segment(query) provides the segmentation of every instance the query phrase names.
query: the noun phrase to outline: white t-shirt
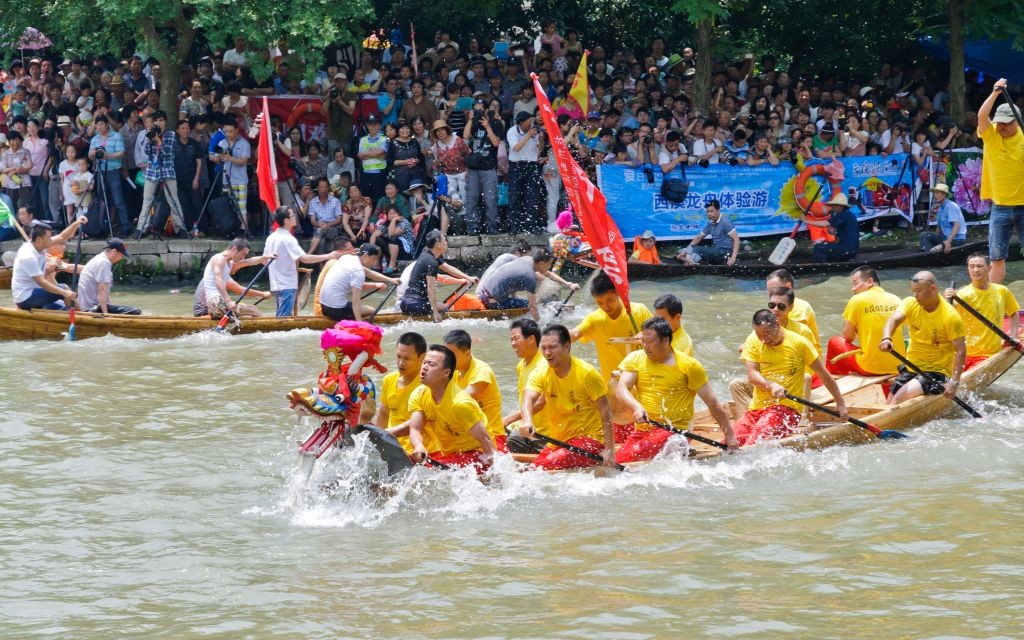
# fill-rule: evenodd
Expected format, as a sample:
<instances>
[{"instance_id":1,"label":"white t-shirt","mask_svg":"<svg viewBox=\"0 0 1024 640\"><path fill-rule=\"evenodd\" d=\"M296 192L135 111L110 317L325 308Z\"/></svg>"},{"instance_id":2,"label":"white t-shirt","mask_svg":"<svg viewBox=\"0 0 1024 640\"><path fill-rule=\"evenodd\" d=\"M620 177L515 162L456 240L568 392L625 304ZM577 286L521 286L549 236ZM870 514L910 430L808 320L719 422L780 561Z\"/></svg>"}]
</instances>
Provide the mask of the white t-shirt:
<instances>
[{"instance_id":1,"label":"white t-shirt","mask_svg":"<svg viewBox=\"0 0 1024 640\"><path fill-rule=\"evenodd\" d=\"M202 282L202 289L203 293L201 301L205 307L210 299L220 296L216 283L216 274L213 266L213 258L211 258L206 265ZM231 262L225 259L222 265L222 276L226 291L227 285L231 280Z\"/></svg>"},{"instance_id":2,"label":"white t-shirt","mask_svg":"<svg viewBox=\"0 0 1024 640\"><path fill-rule=\"evenodd\" d=\"M352 288L361 289L365 281L365 272L362 264L357 255L348 254L339 258L337 263L328 271L321 289L320 300L321 304L337 309L345 307L349 303Z\"/></svg>"},{"instance_id":3,"label":"white t-shirt","mask_svg":"<svg viewBox=\"0 0 1024 640\"><path fill-rule=\"evenodd\" d=\"M100 284L113 285L112 265L105 250L90 259L80 275L78 287L78 297L80 308L86 311L99 304L98 293Z\"/></svg>"},{"instance_id":4,"label":"white t-shirt","mask_svg":"<svg viewBox=\"0 0 1024 640\"><path fill-rule=\"evenodd\" d=\"M695 141L693 145L693 155L699 159L706 154L720 146L724 146L717 139L713 139L711 143L706 143L702 138ZM706 159L709 164L717 164L720 162L718 153L715 153Z\"/></svg>"},{"instance_id":5,"label":"white t-shirt","mask_svg":"<svg viewBox=\"0 0 1024 640\"><path fill-rule=\"evenodd\" d=\"M235 66L249 66L244 53L239 52L234 48L233 48L226 51L223 56L223 64Z\"/></svg>"},{"instance_id":6,"label":"white t-shirt","mask_svg":"<svg viewBox=\"0 0 1024 640\"><path fill-rule=\"evenodd\" d=\"M46 256L46 251L37 251L30 242L26 242L18 249L14 264L11 284L13 301L17 304L26 301L30 296L33 290L39 287L33 277L44 275Z\"/></svg>"},{"instance_id":7,"label":"white t-shirt","mask_svg":"<svg viewBox=\"0 0 1024 640\"><path fill-rule=\"evenodd\" d=\"M296 260L306 254L295 238L289 231L281 227L266 239L263 256L277 254L277 258L268 267L271 291L275 292L298 288L298 275Z\"/></svg>"}]
</instances>

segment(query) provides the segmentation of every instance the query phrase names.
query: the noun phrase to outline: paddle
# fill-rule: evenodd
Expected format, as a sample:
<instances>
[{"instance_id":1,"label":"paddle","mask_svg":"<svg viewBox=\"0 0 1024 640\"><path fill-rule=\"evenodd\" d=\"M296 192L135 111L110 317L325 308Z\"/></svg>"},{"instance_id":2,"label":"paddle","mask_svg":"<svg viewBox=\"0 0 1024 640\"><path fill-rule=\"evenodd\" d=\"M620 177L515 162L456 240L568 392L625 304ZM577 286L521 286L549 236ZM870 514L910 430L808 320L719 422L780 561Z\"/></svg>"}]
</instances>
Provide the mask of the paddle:
<instances>
[{"instance_id":1,"label":"paddle","mask_svg":"<svg viewBox=\"0 0 1024 640\"><path fill-rule=\"evenodd\" d=\"M82 225L76 231L77 238L75 260L71 288L77 294L78 274L78 266L81 255L81 248L83 232ZM78 300L74 300L69 308L69 328L67 333L68 341L72 342L75 341L75 313Z\"/></svg>"},{"instance_id":2,"label":"paddle","mask_svg":"<svg viewBox=\"0 0 1024 640\"><path fill-rule=\"evenodd\" d=\"M769 256L768 261L773 264L778 265L785 263L796 246L795 237L803 222L799 220L790 235L781 239L774 251ZM820 182L815 181L817 186L817 190L808 204L806 208L802 208L805 216L809 211L820 195L822 187Z\"/></svg>"},{"instance_id":3,"label":"paddle","mask_svg":"<svg viewBox=\"0 0 1024 640\"><path fill-rule=\"evenodd\" d=\"M910 370L916 374L937 382L937 380L930 374L921 369L907 358L894 350L887 352L899 360ZM982 418L983 415L957 396L953 395L953 400L969 414L976 418Z\"/></svg>"},{"instance_id":4,"label":"paddle","mask_svg":"<svg viewBox=\"0 0 1024 640\"><path fill-rule=\"evenodd\" d=\"M427 465L438 468L442 470L450 470L453 468L452 465L442 463L432 458L428 455L426 455L421 463Z\"/></svg>"},{"instance_id":5,"label":"paddle","mask_svg":"<svg viewBox=\"0 0 1024 640\"><path fill-rule=\"evenodd\" d=\"M366 321L371 323L381 309L390 297L393 292L397 289L397 285L393 285L389 290L385 296L377 306Z\"/></svg>"},{"instance_id":6,"label":"paddle","mask_svg":"<svg viewBox=\"0 0 1024 640\"><path fill-rule=\"evenodd\" d=\"M16 229L24 240L26 242L30 242L30 238L20 223L17 219L15 212L11 212L9 219L12 224Z\"/></svg>"},{"instance_id":7,"label":"paddle","mask_svg":"<svg viewBox=\"0 0 1024 640\"><path fill-rule=\"evenodd\" d=\"M249 292L256 282L273 262L274 258L272 258L268 261L267 261L256 275L251 281L236 301L236 305L242 302L247 293ZM215 330L221 332L223 332L228 322L235 314L229 309L220 320Z\"/></svg>"},{"instance_id":8,"label":"paddle","mask_svg":"<svg viewBox=\"0 0 1024 640\"><path fill-rule=\"evenodd\" d=\"M1024 344L1010 336L960 297L954 293L952 299L958 303L980 322L999 336L1003 341L1011 346L1019 352L1024 352Z\"/></svg>"},{"instance_id":9,"label":"paddle","mask_svg":"<svg viewBox=\"0 0 1024 640\"><path fill-rule=\"evenodd\" d=\"M585 450L568 443L546 436L534 430L533 437L571 452L595 461L601 463L605 462L602 456ZM625 467L620 464L616 463L612 466L620 471L624 471Z\"/></svg>"},{"instance_id":10,"label":"paddle","mask_svg":"<svg viewBox=\"0 0 1024 640\"><path fill-rule=\"evenodd\" d=\"M724 443L705 437L687 430L680 429L671 425L648 419L646 422L651 425L685 437L726 451L729 447Z\"/></svg>"},{"instance_id":11,"label":"paddle","mask_svg":"<svg viewBox=\"0 0 1024 640\"><path fill-rule=\"evenodd\" d=\"M372 425L362 424L351 429L353 433L367 432L370 441L379 452L388 469L389 475L393 475L403 470L411 468L413 464L396 437L382 428Z\"/></svg>"},{"instance_id":12,"label":"paddle","mask_svg":"<svg viewBox=\"0 0 1024 640\"><path fill-rule=\"evenodd\" d=\"M448 297L450 301L441 314L446 314L468 291L472 283L467 282L462 285Z\"/></svg>"},{"instance_id":13,"label":"paddle","mask_svg":"<svg viewBox=\"0 0 1024 640\"><path fill-rule=\"evenodd\" d=\"M569 301L575 293L577 289L571 289L569 293L561 303L559 307L553 317L557 318L559 317Z\"/></svg>"},{"instance_id":14,"label":"paddle","mask_svg":"<svg viewBox=\"0 0 1024 640\"><path fill-rule=\"evenodd\" d=\"M901 432L893 430L882 430L875 426L860 420L851 416L847 416L847 421L856 426L861 427L869 431L880 439L902 439L911 437ZM839 412L828 407L818 404L806 399L787 393L786 398L822 412L836 417L840 417Z\"/></svg>"}]
</instances>

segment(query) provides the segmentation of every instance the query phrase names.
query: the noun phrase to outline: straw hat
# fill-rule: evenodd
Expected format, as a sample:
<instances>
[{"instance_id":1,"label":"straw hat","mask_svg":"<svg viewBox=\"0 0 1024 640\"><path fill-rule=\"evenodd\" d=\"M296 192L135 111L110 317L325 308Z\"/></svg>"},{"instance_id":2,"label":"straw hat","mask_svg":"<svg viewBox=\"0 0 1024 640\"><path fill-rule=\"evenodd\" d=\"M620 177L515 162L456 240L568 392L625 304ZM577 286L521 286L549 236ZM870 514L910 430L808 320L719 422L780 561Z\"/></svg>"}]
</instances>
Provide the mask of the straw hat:
<instances>
[{"instance_id":1,"label":"straw hat","mask_svg":"<svg viewBox=\"0 0 1024 640\"><path fill-rule=\"evenodd\" d=\"M439 119L434 121L431 131L431 134L434 135L440 129L448 129L449 135L452 131L450 127L445 120Z\"/></svg>"},{"instance_id":2,"label":"straw hat","mask_svg":"<svg viewBox=\"0 0 1024 640\"><path fill-rule=\"evenodd\" d=\"M834 207L840 207L849 208L850 206L847 197L844 193L838 193L829 201L824 204Z\"/></svg>"},{"instance_id":3,"label":"straw hat","mask_svg":"<svg viewBox=\"0 0 1024 640\"><path fill-rule=\"evenodd\" d=\"M940 192L947 195L949 194L949 187L943 183L940 183L931 188L931 192Z\"/></svg>"}]
</instances>

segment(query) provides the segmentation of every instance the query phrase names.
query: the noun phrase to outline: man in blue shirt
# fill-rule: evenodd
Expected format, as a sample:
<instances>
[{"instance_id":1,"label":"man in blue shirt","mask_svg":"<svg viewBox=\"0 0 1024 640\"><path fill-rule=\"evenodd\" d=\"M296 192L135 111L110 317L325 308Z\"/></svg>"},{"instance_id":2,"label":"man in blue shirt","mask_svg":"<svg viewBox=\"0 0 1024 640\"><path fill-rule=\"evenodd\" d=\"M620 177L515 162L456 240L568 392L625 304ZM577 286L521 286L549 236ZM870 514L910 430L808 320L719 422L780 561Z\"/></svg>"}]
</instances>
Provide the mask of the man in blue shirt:
<instances>
[{"instance_id":1,"label":"man in blue shirt","mask_svg":"<svg viewBox=\"0 0 1024 640\"><path fill-rule=\"evenodd\" d=\"M953 246L962 245L966 240L966 223L960 207L953 201L948 199L949 189L947 185L940 183L931 189L937 210L937 222L939 233L924 231L920 237L920 250L925 251L942 251L949 254Z\"/></svg>"},{"instance_id":2,"label":"man in blue shirt","mask_svg":"<svg viewBox=\"0 0 1024 640\"><path fill-rule=\"evenodd\" d=\"M802 215L800 220L810 226L825 228L831 226L836 237L836 242L820 242L814 245L812 249L814 261L818 263L829 263L847 261L854 259L859 251L859 224L857 218L850 210L850 206L846 194L839 193L823 205L830 216L828 220L818 220Z\"/></svg>"},{"instance_id":3,"label":"man in blue shirt","mask_svg":"<svg viewBox=\"0 0 1024 640\"><path fill-rule=\"evenodd\" d=\"M121 176L125 149L124 139L120 133L111 129L108 117L100 114L95 120L96 132L90 142L88 155L93 162L95 172L102 182L103 192L107 195L108 215L112 218L110 207L116 208L122 235L127 236L132 233L132 224L124 196Z\"/></svg>"}]
</instances>

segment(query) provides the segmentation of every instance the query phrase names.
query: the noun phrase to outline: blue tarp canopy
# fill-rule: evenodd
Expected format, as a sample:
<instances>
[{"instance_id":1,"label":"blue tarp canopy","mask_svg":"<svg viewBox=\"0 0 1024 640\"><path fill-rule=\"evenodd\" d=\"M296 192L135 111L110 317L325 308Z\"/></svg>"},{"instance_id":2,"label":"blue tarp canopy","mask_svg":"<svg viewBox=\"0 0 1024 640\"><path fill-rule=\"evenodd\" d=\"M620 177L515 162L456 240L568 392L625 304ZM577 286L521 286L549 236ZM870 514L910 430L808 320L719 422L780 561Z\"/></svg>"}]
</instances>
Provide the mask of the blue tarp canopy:
<instances>
[{"instance_id":1,"label":"blue tarp canopy","mask_svg":"<svg viewBox=\"0 0 1024 640\"><path fill-rule=\"evenodd\" d=\"M986 40L965 42L965 70L983 73L992 78L1004 78L1013 83L1024 83L1024 52L1013 49L1010 41L1000 42L990 42ZM918 39L920 45L930 54L946 60L950 57L946 39L927 36Z\"/></svg>"}]
</instances>

